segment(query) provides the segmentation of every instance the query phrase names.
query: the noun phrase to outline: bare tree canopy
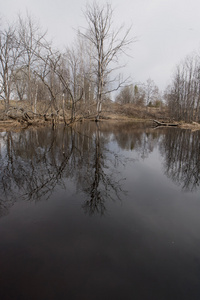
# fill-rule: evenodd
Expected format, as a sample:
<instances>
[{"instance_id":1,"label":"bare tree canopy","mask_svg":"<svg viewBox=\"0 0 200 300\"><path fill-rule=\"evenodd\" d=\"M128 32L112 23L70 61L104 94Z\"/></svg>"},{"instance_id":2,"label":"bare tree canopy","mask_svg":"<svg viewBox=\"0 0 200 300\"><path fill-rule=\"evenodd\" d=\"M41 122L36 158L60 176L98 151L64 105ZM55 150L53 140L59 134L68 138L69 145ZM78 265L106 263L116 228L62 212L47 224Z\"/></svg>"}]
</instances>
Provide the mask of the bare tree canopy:
<instances>
[{"instance_id":1,"label":"bare tree canopy","mask_svg":"<svg viewBox=\"0 0 200 300\"><path fill-rule=\"evenodd\" d=\"M109 97L109 93L123 87L126 92L134 93L134 101L131 95L127 101L134 102L136 98L135 94L137 93L137 99L140 99L138 89L133 90L130 83L123 79L119 71L122 66L121 62L122 54L126 54L129 47L134 40L130 35L131 27L126 29L124 25L114 28L114 11L109 3L103 4L95 2L91 4L86 5L84 15L87 22L87 29L78 32L76 43L60 51L51 41L48 41L47 32L42 29L36 19L29 12L24 16L19 14L16 21L15 26L0 27L0 100L3 99L5 108L3 117L16 119L21 122L20 116L22 111L22 118L24 121L24 111L28 116L28 121L41 118L47 121L54 117L58 120L62 120L66 124L71 123L81 118L94 118L99 120L102 111L110 107L111 103ZM125 102L123 98L121 102Z\"/></svg>"},{"instance_id":2,"label":"bare tree canopy","mask_svg":"<svg viewBox=\"0 0 200 300\"><path fill-rule=\"evenodd\" d=\"M3 99L5 104L5 110L7 110L9 106L9 102L12 91L13 85L14 71L17 66L20 55L19 43L18 42L16 38L16 34L14 26L9 26L3 30L0 30L0 99Z\"/></svg>"},{"instance_id":3,"label":"bare tree canopy","mask_svg":"<svg viewBox=\"0 0 200 300\"><path fill-rule=\"evenodd\" d=\"M165 96L168 106L171 117L177 120L182 120L189 123L194 121L199 123L200 119L200 80L199 82L200 76L200 64L199 55L194 53L194 54L186 57L185 60L180 63L176 68L171 84L165 92Z\"/></svg>"},{"instance_id":4,"label":"bare tree canopy","mask_svg":"<svg viewBox=\"0 0 200 300\"><path fill-rule=\"evenodd\" d=\"M97 91L96 90L97 96L96 95L97 105L97 113L96 120L98 120L100 116L103 97L103 95L107 92L106 87L110 83L109 79L110 73L116 69L113 65L113 63L118 63L119 56L126 51L128 46L133 42L133 39L129 38L131 27L129 28L123 33L124 26L122 25L117 29L113 29L113 10L110 4L102 5L98 4L97 2L93 2L93 4L88 4L84 13L88 26L88 30L84 33L80 33L82 37L89 41L93 46L94 50L93 56L94 62L94 71L96 79ZM122 82L119 78L118 87L121 87ZM119 68L118 64L117 67Z\"/></svg>"}]
</instances>

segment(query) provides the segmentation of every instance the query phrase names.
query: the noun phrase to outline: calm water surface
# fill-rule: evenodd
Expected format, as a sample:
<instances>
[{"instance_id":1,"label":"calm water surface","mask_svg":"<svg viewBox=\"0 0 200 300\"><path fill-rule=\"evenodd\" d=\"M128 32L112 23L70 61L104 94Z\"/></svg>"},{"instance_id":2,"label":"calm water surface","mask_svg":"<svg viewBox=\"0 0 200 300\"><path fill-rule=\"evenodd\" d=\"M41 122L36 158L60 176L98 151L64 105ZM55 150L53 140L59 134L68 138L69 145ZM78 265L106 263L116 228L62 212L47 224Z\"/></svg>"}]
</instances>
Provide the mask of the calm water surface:
<instances>
[{"instance_id":1,"label":"calm water surface","mask_svg":"<svg viewBox=\"0 0 200 300\"><path fill-rule=\"evenodd\" d=\"M141 124L117 124L100 123L98 127L93 123L82 123L73 129L61 127L53 131L47 128L26 130L19 133L5 132L0 134L0 299L44 299L121 299L193 299L200 299L200 132L194 132L172 128L154 129Z\"/></svg>"}]
</instances>

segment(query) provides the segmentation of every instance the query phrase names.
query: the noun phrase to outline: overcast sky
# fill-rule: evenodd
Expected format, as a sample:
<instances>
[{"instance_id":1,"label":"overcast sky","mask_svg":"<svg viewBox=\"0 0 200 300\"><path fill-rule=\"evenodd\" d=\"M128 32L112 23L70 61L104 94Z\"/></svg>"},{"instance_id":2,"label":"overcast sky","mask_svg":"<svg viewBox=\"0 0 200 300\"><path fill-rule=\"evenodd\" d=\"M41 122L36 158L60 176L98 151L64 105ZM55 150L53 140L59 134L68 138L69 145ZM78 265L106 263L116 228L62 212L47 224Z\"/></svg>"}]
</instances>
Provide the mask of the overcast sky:
<instances>
[{"instance_id":1,"label":"overcast sky","mask_svg":"<svg viewBox=\"0 0 200 300\"><path fill-rule=\"evenodd\" d=\"M132 24L132 29L131 36L137 38L137 42L132 45L129 53L133 58L126 57L127 67L123 70L124 76L131 75L133 82L144 82L149 78L153 79L162 91L170 82L173 70L178 63L187 55L194 51L199 51L200 47L200 0L114 0L109 1L114 9L114 22L115 26L119 26L123 23L128 27ZM72 43L76 36L74 29L86 26L83 12L86 4L94 1L76 0L0 0L0 10L1 22L7 20L14 21L18 13L25 15L27 11L39 20L40 24L43 29L48 29L48 33L58 47L68 46Z\"/></svg>"}]
</instances>

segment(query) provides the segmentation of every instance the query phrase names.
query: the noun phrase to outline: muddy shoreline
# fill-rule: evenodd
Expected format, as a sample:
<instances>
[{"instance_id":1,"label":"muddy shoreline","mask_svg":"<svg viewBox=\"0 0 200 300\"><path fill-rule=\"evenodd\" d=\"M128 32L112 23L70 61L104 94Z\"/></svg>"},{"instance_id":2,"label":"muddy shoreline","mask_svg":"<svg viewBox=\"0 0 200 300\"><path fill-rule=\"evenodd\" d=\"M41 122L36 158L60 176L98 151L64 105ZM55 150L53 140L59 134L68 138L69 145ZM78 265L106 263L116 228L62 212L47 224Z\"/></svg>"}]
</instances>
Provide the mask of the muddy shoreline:
<instances>
[{"instance_id":1,"label":"muddy shoreline","mask_svg":"<svg viewBox=\"0 0 200 300\"><path fill-rule=\"evenodd\" d=\"M39 120L35 120L32 125L27 126L25 123L23 124L16 120L4 120L0 121L0 132L9 131L17 131L24 130L28 128L39 128L48 126L48 127L52 126L51 122L47 122ZM151 121L153 126L153 120L143 119L139 119L119 117L116 116L115 118L108 118L100 120L101 123L101 121L112 122L144 122L151 123ZM200 130L200 124L195 122L189 124L181 122L176 126L179 128L192 130L193 131ZM95 121L93 120L83 120L86 122L91 121ZM60 121L58 125L64 124L64 123Z\"/></svg>"}]
</instances>

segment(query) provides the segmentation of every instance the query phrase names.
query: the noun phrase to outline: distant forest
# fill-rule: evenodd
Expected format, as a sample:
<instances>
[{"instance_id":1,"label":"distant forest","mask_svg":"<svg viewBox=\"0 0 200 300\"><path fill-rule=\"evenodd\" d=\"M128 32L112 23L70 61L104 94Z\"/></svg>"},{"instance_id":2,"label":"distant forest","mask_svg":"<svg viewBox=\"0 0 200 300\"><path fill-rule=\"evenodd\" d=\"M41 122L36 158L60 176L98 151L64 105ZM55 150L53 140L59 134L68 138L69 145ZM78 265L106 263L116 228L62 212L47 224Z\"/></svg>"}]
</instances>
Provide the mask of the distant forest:
<instances>
[{"instance_id":1,"label":"distant forest","mask_svg":"<svg viewBox=\"0 0 200 300\"><path fill-rule=\"evenodd\" d=\"M77 29L77 35L72 46L62 51L56 48L52 42L48 41L47 34L33 17L28 14L24 17L19 15L13 24L8 23L0 25L0 99L4 105L4 114L8 115L11 108L10 104L11 100L16 100L20 103L26 103L26 110L22 109L26 118L29 112L35 115L54 115L61 116L66 124L66 115L70 115L70 122L74 122L79 115L85 118L91 116L98 120L101 116L105 103L111 106L113 102L122 105L129 104L136 107L152 107L159 108L164 105L168 110L170 118L178 121L193 122L200 122L200 61L198 53L190 55L177 66L172 78L171 83L162 94L150 77L143 83L132 83L128 77L124 79L120 72L119 57L127 51L129 45L135 41L130 35L131 29L121 26L117 29L113 29L112 25L113 15L113 10L110 4L102 5L94 3L86 7L84 14L88 27L82 32ZM111 101L110 94L115 91L115 101Z\"/></svg>"}]
</instances>

